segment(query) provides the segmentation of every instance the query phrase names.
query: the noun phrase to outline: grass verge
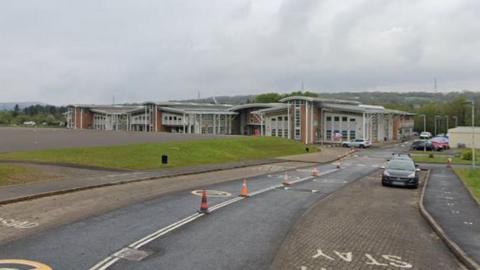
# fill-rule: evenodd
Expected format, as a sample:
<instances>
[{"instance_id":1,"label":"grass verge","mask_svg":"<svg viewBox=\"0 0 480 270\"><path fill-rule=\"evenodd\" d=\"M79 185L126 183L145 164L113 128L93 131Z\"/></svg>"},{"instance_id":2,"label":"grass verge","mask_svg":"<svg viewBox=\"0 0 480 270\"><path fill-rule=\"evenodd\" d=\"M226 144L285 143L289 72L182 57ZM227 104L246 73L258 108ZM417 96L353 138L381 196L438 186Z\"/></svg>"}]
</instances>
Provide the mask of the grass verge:
<instances>
[{"instance_id":1,"label":"grass verge","mask_svg":"<svg viewBox=\"0 0 480 270\"><path fill-rule=\"evenodd\" d=\"M467 187L477 199L477 201L480 201L480 169L472 170L474 169L459 168L455 168L455 172L459 177L465 184Z\"/></svg>"},{"instance_id":2,"label":"grass verge","mask_svg":"<svg viewBox=\"0 0 480 270\"><path fill-rule=\"evenodd\" d=\"M38 171L34 169L28 168L22 166L9 164L0 164L0 186L10 185L21 184L38 180L41 178L42 174Z\"/></svg>"},{"instance_id":3,"label":"grass verge","mask_svg":"<svg viewBox=\"0 0 480 270\"><path fill-rule=\"evenodd\" d=\"M243 160L262 159L305 153L305 146L295 141L271 137L249 137L247 138L234 138L200 141L174 142L155 144L139 144L116 146L60 149L36 151L4 153L0 154L0 159L9 160L21 160L76 164L102 167L141 170L169 168L241 161ZM166 166L161 164L161 154L168 154L170 163ZM313 146L310 151L317 151Z\"/></svg>"}]
</instances>

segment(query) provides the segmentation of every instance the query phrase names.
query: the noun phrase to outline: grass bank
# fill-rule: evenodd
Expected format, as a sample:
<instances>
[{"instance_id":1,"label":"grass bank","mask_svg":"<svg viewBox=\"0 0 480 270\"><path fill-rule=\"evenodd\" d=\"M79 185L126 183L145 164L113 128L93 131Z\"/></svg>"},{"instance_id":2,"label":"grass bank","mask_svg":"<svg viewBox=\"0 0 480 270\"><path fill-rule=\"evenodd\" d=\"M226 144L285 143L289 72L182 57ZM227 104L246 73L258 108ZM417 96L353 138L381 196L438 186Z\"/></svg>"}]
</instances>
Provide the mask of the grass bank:
<instances>
[{"instance_id":1,"label":"grass bank","mask_svg":"<svg viewBox=\"0 0 480 270\"><path fill-rule=\"evenodd\" d=\"M0 186L20 184L35 181L41 178L42 174L38 171L30 168L26 168L22 166L18 165L6 164L0 164Z\"/></svg>"},{"instance_id":2,"label":"grass bank","mask_svg":"<svg viewBox=\"0 0 480 270\"><path fill-rule=\"evenodd\" d=\"M270 137L249 137L247 138L234 138L200 141L174 142L155 144L139 144L116 146L60 149L36 151L4 153L0 154L0 159L38 161L60 163L66 163L95 166L109 168L118 168L140 170L167 168L173 168L199 165L232 162L245 160L270 158L288 155L300 154L305 152L305 146L295 141ZM168 154L170 163L166 166L161 164L161 154ZM316 150L311 148L312 152Z\"/></svg>"},{"instance_id":3,"label":"grass bank","mask_svg":"<svg viewBox=\"0 0 480 270\"><path fill-rule=\"evenodd\" d=\"M480 169L473 170L473 169L460 168L456 168L455 171L456 173L465 184L475 197L480 201Z\"/></svg>"},{"instance_id":4,"label":"grass bank","mask_svg":"<svg viewBox=\"0 0 480 270\"><path fill-rule=\"evenodd\" d=\"M422 151L412 151L411 153L413 158L415 162L422 163L436 163L447 164L448 158L452 158L452 164L462 164L469 165L473 162L470 160L466 160L462 159L462 156L465 151L469 151L469 149L463 149L461 150L456 150L455 153L438 152L434 152L428 151L426 154ZM477 165L480 158L480 150L476 150L476 156L477 158L476 163ZM433 158L428 156L433 153Z\"/></svg>"}]
</instances>

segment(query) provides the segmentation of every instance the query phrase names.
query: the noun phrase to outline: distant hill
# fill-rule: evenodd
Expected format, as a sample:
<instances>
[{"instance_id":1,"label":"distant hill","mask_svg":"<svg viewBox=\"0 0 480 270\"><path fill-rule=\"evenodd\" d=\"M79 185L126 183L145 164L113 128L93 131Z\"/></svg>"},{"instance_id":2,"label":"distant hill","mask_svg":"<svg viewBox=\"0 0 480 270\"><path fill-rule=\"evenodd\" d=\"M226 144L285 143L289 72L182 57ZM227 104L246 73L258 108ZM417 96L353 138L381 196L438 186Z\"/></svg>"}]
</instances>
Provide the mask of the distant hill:
<instances>
[{"instance_id":1,"label":"distant hill","mask_svg":"<svg viewBox=\"0 0 480 270\"><path fill-rule=\"evenodd\" d=\"M47 104L39 102L8 102L6 103L0 103L0 111L13 110L16 104L18 104L20 109L23 109L30 106L37 105L47 105Z\"/></svg>"}]
</instances>

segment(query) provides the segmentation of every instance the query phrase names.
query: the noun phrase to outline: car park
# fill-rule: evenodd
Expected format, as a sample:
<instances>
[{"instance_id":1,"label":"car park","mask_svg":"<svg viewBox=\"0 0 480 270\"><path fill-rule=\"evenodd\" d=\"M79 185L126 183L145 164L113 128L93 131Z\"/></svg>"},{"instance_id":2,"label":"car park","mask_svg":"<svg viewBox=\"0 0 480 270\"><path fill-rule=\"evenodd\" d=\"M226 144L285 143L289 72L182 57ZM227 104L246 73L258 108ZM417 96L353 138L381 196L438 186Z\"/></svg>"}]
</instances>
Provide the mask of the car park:
<instances>
[{"instance_id":1,"label":"car park","mask_svg":"<svg viewBox=\"0 0 480 270\"><path fill-rule=\"evenodd\" d=\"M356 139L352 141L346 141L342 142L342 146L344 147L357 148L367 148L371 146L372 144L370 141L361 139Z\"/></svg>"},{"instance_id":2,"label":"car park","mask_svg":"<svg viewBox=\"0 0 480 270\"><path fill-rule=\"evenodd\" d=\"M404 159L392 159L384 166L384 170L382 174L382 185L387 186L399 186L417 188L419 181L419 177L418 172L420 172L420 169L418 169L413 161Z\"/></svg>"}]
</instances>

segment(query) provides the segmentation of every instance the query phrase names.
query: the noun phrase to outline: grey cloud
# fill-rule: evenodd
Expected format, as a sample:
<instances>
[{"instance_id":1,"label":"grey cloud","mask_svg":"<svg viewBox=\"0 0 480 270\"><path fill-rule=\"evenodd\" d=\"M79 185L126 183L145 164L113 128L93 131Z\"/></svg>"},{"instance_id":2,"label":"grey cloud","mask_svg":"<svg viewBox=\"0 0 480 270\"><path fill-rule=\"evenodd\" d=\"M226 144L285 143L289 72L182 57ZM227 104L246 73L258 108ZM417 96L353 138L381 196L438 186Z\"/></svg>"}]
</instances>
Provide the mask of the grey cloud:
<instances>
[{"instance_id":1,"label":"grey cloud","mask_svg":"<svg viewBox=\"0 0 480 270\"><path fill-rule=\"evenodd\" d=\"M266 91L288 91L298 89L302 80L309 89L320 91L363 90L428 90L434 77L439 78L441 88L454 90L466 88L479 89L480 54L480 2L476 0L295 0L273 1L221 0L203 1L179 0L149 1L145 0L63 1L58 0L26 1L7 0L0 3L0 100L37 100L59 104L72 103L109 103L113 95L120 102L193 98L199 89L203 95L251 94Z\"/></svg>"}]
</instances>

